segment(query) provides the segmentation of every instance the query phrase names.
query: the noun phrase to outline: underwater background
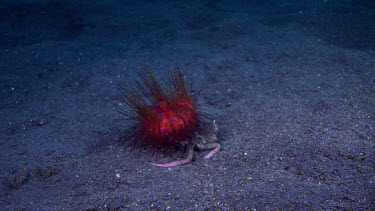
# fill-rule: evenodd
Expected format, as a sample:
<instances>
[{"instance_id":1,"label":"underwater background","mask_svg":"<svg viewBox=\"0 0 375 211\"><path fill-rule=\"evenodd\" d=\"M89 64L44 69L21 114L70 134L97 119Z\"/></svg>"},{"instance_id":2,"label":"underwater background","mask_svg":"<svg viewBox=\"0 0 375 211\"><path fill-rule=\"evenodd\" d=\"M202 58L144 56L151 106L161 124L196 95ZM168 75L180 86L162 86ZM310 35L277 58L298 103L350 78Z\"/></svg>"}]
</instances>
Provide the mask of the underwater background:
<instances>
[{"instance_id":1,"label":"underwater background","mask_svg":"<svg viewBox=\"0 0 375 211\"><path fill-rule=\"evenodd\" d=\"M16 0L2 0L0 4L0 181L0 210L261 210L375 210L375 0L252 0L152 1L108 0L104 1ZM147 150L134 155L119 136L129 125L115 108L127 109L121 102L121 90L134 87L140 69L148 67L160 81L164 81L168 71L176 65L184 70L196 93L204 86L198 101L218 124L217 142L221 145L221 150L208 160L203 158L207 152L196 152L192 163L170 168L163 168L149 165L156 158ZM169 157L159 159L162 163Z\"/></svg>"}]
</instances>

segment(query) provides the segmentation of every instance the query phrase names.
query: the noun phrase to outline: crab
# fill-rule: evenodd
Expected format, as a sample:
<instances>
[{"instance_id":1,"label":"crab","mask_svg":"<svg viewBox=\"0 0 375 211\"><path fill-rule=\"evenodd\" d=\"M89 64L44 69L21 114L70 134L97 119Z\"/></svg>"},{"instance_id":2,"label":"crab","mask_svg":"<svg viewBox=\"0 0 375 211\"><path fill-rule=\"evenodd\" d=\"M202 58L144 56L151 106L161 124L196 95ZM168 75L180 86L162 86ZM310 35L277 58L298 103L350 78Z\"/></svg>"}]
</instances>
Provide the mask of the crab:
<instances>
[{"instance_id":1,"label":"crab","mask_svg":"<svg viewBox=\"0 0 375 211\"><path fill-rule=\"evenodd\" d=\"M211 150L204 158L207 159L211 158L214 155L219 151L221 146L220 144L215 141L217 141L217 137L216 135L218 131L218 127L216 122L217 121L213 120L213 125L211 133L207 135L203 136L199 134L195 133L193 140L188 146L189 151L188 154L187 158L180 160L168 163L163 164L149 163L152 165L160 167L172 167L181 165L189 163L193 160L194 150L204 151Z\"/></svg>"}]
</instances>

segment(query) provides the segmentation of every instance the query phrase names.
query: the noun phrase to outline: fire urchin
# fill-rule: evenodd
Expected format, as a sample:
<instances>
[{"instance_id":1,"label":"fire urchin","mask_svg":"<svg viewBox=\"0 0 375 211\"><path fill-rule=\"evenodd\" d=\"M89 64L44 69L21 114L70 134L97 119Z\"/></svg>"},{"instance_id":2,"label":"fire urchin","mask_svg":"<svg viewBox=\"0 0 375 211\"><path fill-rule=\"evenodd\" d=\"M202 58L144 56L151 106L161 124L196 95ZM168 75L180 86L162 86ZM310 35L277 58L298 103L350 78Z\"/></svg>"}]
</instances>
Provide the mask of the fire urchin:
<instances>
[{"instance_id":1,"label":"fire urchin","mask_svg":"<svg viewBox=\"0 0 375 211\"><path fill-rule=\"evenodd\" d=\"M192 98L192 88L187 92L184 76L179 68L175 68L168 73L167 87L161 87L149 69L140 72L141 81L136 83L136 89L124 92L123 102L131 109L130 118L135 124L126 131L126 137L132 141L135 145L140 145L143 149L151 146L158 152L167 152L171 149L188 149L189 153L186 159L164 164L160 164L150 163L153 165L163 167L169 167L176 166L190 162L193 156L194 147L201 150L213 150L204 158L209 158L215 154L220 149L220 145L216 141L216 134L218 130L217 124L213 120L213 126L212 133L207 136L199 135L207 126L207 117L200 109L197 103L197 97Z\"/></svg>"}]
</instances>

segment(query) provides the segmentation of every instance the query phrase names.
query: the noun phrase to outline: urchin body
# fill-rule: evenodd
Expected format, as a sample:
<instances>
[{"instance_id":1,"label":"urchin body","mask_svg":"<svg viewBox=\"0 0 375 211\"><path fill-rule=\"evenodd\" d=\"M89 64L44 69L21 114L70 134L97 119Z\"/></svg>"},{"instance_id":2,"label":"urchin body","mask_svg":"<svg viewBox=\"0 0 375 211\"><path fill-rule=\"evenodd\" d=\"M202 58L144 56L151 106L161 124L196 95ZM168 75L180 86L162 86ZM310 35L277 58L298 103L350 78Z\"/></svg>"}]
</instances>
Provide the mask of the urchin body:
<instances>
[{"instance_id":1,"label":"urchin body","mask_svg":"<svg viewBox=\"0 0 375 211\"><path fill-rule=\"evenodd\" d=\"M179 68L176 68L168 74L168 88L161 87L149 69L140 74L142 81L137 83L137 90L126 91L124 94L124 101L131 109L130 119L134 121L134 125L127 133L129 139L144 148L151 146L158 152L167 152L171 149L189 149L189 155L187 159L166 164L152 164L157 166L166 167L176 166L190 162L193 156L193 147L205 150L213 148L215 152L209 154L209 158L219 150L220 145L211 143L207 145L196 140L203 140L200 134L207 125L207 118L199 109L199 105L192 98L192 93L187 91L184 77ZM214 130L216 135L217 130L217 126L214 121Z\"/></svg>"}]
</instances>

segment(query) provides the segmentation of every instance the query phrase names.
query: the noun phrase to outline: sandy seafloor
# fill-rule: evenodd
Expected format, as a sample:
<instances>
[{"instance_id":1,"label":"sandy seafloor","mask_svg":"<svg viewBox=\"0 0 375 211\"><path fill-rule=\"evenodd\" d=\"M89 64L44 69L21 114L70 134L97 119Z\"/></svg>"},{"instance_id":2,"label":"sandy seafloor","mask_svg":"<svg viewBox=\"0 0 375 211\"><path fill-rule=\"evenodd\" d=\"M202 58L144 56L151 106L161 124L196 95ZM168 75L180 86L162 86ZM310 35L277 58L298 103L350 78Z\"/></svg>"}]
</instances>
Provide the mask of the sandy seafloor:
<instances>
[{"instance_id":1,"label":"sandy seafloor","mask_svg":"<svg viewBox=\"0 0 375 211\"><path fill-rule=\"evenodd\" d=\"M0 2L0 66L1 104L0 175L1 179L0 210L297 210L375 210L375 3L368 1L329 0L325 1L208 1L127 1L121 0L101 1L15 0ZM203 159L207 152L195 152L193 163L171 168L154 167L148 163L154 159L147 151L135 157L118 136L129 124L113 109L120 106L121 88L133 86L140 68L149 67L161 81L169 69L177 64L192 77L195 91L205 85L199 99L212 118L219 123L218 143L223 147L212 159Z\"/></svg>"}]
</instances>

